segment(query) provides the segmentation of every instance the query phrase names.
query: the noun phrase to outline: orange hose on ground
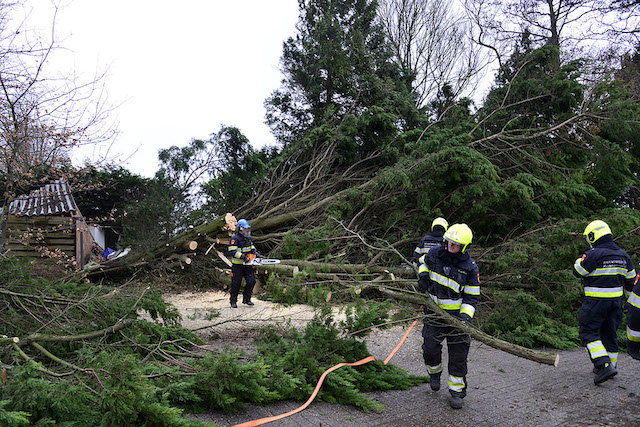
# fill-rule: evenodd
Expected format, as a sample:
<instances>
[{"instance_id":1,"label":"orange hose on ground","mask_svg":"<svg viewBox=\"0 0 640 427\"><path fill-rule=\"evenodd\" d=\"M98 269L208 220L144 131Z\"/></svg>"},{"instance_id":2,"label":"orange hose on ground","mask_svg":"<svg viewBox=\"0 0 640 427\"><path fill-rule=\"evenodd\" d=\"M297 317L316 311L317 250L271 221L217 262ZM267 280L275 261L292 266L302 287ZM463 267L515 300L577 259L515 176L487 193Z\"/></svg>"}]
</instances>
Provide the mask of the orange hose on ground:
<instances>
[{"instance_id":1,"label":"orange hose on ground","mask_svg":"<svg viewBox=\"0 0 640 427\"><path fill-rule=\"evenodd\" d=\"M384 362L385 366L393 356L401 346L402 346L411 330L416 324L418 320L419 319L415 319L414 321L403 336L398 345L396 346L385 360Z\"/></svg>"},{"instance_id":2,"label":"orange hose on ground","mask_svg":"<svg viewBox=\"0 0 640 427\"><path fill-rule=\"evenodd\" d=\"M314 400L326 376L331 372L343 366L356 366L368 363L376 359L372 356L368 357L353 363L341 363L332 367L324 372L321 376L314 391L308 400L303 405L296 409L286 413L275 416L264 418L236 425L233 427L251 427L278 420L302 411Z\"/></svg>"},{"instance_id":3,"label":"orange hose on ground","mask_svg":"<svg viewBox=\"0 0 640 427\"><path fill-rule=\"evenodd\" d=\"M257 426L284 418L302 411L302 410L306 409L315 398L319 391L324 380L329 373L343 366L358 366L376 360L372 355L356 362L350 363L340 363L326 370L319 379L314 391L308 400L300 407L289 412L275 416L262 418L257 420L249 421L241 424L237 424L232 427L252 427ZM418 319L415 319L398 344L384 361L385 366L401 346L402 346L411 330L417 323Z\"/></svg>"}]
</instances>

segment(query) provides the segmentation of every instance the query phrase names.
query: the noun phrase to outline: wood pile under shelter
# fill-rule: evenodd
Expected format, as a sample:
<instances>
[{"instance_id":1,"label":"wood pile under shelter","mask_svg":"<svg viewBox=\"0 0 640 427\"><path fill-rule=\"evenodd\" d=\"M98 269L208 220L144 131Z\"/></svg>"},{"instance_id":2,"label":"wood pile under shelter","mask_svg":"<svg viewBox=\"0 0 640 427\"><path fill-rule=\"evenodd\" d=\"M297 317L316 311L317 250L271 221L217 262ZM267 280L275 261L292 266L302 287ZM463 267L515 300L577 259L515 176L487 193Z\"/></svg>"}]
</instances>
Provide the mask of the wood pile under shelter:
<instances>
[{"instance_id":1,"label":"wood pile under shelter","mask_svg":"<svg viewBox=\"0 0 640 427\"><path fill-rule=\"evenodd\" d=\"M78 208L68 185L62 178L13 200L8 206L4 232L3 247L9 256L30 257L44 257L55 258L61 254L75 258L78 262L78 267L82 268L91 254L93 239L83 216Z\"/></svg>"}]
</instances>

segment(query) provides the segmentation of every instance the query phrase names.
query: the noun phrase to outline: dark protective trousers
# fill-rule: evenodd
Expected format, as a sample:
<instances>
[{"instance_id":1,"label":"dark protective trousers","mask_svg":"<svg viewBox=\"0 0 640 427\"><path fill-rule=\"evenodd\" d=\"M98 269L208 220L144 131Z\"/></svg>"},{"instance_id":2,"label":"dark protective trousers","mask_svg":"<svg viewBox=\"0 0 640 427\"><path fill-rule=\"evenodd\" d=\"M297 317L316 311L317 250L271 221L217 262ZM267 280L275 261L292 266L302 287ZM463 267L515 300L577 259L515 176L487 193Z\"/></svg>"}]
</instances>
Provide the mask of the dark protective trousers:
<instances>
[{"instance_id":1,"label":"dark protective trousers","mask_svg":"<svg viewBox=\"0 0 640 427\"><path fill-rule=\"evenodd\" d=\"M253 267L239 264L232 264L232 272L230 296L230 303L236 303L243 277L245 280L245 285L243 293L243 302L250 302L255 282L255 273Z\"/></svg>"},{"instance_id":2,"label":"dark protective trousers","mask_svg":"<svg viewBox=\"0 0 640 427\"><path fill-rule=\"evenodd\" d=\"M627 343L627 352L633 359L640 360L640 342L636 342L628 340Z\"/></svg>"},{"instance_id":3,"label":"dark protective trousers","mask_svg":"<svg viewBox=\"0 0 640 427\"><path fill-rule=\"evenodd\" d=\"M470 346L470 338L468 334L463 334L451 327L447 326L439 326L437 322L425 317L422 333L423 337L423 356L425 364L431 366L435 366L441 364L442 360L442 343L445 338L447 339L448 356L448 371L449 375L463 378L464 383L464 387L461 392L456 392L449 390L452 396L466 397L467 384L466 380L467 368L467 358ZM429 313L426 309L425 314Z\"/></svg>"},{"instance_id":4,"label":"dark protective trousers","mask_svg":"<svg viewBox=\"0 0 640 427\"><path fill-rule=\"evenodd\" d=\"M627 302L628 315L627 313L627 324L628 328L634 331L640 331L640 308L637 307ZM640 342L632 340L628 338L627 341L627 351L630 356L636 360L640 360ZM640 288L635 291L640 293Z\"/></svg>"},{"instance_id":5,"label":"dark protective trousers","mask_svg":"<svg viewBox=\"0 0 640 427\"><path fill-rule=\"evenodd\" d=\"M598 367L612 361L607 354L601 354L588 347L600 341L608 353L618 353L618 347L617 330L622 320L622 297L616 298L598 298L586 297L580 309L578 317L579 327L579 336L583 345L587 347L594 366Z\"/></svg>"}]
</instances>

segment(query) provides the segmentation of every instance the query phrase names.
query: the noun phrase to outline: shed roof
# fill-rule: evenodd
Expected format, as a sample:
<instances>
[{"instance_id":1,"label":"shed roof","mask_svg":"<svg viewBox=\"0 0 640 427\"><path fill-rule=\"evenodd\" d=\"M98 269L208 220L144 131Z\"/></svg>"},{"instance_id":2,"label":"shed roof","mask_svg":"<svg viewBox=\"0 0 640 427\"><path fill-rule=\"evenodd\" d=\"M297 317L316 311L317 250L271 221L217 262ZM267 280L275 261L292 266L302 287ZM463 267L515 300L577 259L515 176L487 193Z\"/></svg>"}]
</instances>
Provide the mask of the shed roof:
<instances>
[{"instance_id":1,"label":"shed roof","mask_svg":"<svg viewBox=\"0 0 640 427\"><path fill-rule=\"evenodd\" d=\"M60 215L64 213L69 213L76 212L77 208L75 201L67 184L63 179L59 179L50 184L46 185L25 195L19 197L10 203L9 208L9 213L18 216L43 216Z\"/></svg>"}]
</instances>

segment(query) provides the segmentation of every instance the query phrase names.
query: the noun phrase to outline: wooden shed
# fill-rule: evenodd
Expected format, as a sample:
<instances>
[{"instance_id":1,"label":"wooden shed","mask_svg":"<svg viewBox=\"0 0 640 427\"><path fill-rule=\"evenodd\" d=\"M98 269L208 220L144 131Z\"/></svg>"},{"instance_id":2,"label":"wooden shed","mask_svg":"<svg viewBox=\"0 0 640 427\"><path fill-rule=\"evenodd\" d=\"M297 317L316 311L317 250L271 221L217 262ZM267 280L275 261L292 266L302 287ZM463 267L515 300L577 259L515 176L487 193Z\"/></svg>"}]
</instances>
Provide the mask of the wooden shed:
<instances>
[{"instance_id":1,"label":"wooden shed","mask_svg":"<svg viewBox=\"0 0 640 427\"><path fill-rule=\"evenodd\" d=\"M27 257L50 257L60 251L69 257L74 257L78 262L78 267L82 268L91 254L93 239L84 218L78 208L67 184L63 179L59 179L27 194L19 197L10 203L6 218L4 248L8 251L7 255Z\"/></svg>"}]
</instances>

